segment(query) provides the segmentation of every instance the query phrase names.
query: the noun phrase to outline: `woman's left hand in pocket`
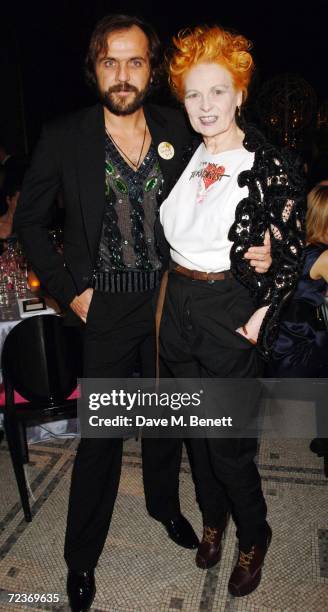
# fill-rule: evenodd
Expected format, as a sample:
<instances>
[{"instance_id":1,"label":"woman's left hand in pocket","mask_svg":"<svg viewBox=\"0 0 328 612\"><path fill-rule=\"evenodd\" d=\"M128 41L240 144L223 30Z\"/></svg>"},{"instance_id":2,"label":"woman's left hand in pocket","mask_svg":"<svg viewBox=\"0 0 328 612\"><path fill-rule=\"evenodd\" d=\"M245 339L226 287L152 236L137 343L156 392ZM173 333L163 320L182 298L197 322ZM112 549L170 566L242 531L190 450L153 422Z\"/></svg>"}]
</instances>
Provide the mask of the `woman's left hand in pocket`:
<instances>
[{"instance_id":1,"label":"woman's left hand in pocket","mask_svg":"<svg viewBox=\"0 0 328 612\"><path fill-rule=\"evenodd\" d=\"M270 306L263 306L255 311L247 322L242 326L236 329L236 331L246 338L251 344L256 344L257 342L259 331L265 315L269 307Z\"/></svg>"}]
</instances>

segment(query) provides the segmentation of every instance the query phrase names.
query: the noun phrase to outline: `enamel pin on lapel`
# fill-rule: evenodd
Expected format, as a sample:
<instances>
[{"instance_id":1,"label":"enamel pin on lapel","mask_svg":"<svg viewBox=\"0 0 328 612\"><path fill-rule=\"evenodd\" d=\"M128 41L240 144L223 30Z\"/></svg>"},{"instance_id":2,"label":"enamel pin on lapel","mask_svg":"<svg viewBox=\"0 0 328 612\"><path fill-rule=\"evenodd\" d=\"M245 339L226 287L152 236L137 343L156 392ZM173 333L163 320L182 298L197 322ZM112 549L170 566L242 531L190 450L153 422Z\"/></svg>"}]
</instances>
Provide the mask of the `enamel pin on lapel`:
<instances>
[{"instance_id":1,"label":"enamel pin on lapel","mask_svg":"<svg viewBox=\"0 0 328 612\"><path fill-rule=\"evenodd\" d=\"M160 157L166 160L168 160L172 159L175 153L173 145L171 143L163 141L158 146L158 153Z\"/></svg>"}]
</instances>

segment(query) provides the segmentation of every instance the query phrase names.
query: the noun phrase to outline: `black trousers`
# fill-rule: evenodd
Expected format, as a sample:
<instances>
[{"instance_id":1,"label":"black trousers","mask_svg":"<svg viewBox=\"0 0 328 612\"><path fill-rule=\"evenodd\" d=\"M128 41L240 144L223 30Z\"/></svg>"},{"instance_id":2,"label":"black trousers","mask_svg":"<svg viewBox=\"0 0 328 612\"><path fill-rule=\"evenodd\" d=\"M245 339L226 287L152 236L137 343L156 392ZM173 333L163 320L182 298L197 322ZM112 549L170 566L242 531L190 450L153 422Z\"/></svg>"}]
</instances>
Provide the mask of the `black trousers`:
<instances>
[{"instance_id":1,"label":"black trousers","mask_svg":"<svg viewBox=\"0 0 328 612\"><path fill-rule=\"evenodd\" d=\"M160 338L161 357L174 376L178 378L253 378L261 375L262 364L254 347L234 330L246 321L255 309L247 290L234 279L228 279L211 283L193 280L172 272L169 278L161 325ZM190 440L192 459L197 496L203 515L205 525L222 526L226 512L231 508L237 524L237 534L244 548L260 540L265 531L266 515L266 506L261 487L260 477L254 461L258 442L254 439L242 439L209 438Z\"/></svg>"},{"instance_id":2,"label":"black trousers","mask_svg":"<svg viewBox=\"0 0 328 612\"><path fill-rule=\"evenodd\" d=\"M84 338L84 377L114 378L129 377L133 373L137 360L141 361L143 377L155 377L155 349L154 320L155 296L154 292L116 294L94 291L88 315ZM73 469L69 503L64 556L69 568L77 570L87 570L95 567L104 545L109 528L120 479L123 439L88 439L80 441ZM179 500L179 474L182 444L181 440L159 440L145 439L142 444L144 485L147 509L152 516L158 520L164 520L177 517L180 511Z\"/></svg>"}]
</instances>

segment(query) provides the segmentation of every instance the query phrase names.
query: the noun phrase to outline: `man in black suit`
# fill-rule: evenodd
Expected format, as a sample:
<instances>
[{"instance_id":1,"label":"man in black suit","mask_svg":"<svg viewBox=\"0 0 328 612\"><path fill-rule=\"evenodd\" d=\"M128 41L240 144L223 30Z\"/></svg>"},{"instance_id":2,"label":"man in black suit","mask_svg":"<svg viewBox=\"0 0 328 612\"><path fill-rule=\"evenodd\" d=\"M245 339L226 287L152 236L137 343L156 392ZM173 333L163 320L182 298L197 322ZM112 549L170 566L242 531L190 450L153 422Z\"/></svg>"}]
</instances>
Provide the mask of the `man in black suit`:
<instances>
[{"instance_id":1,"label":"man in black suit","mask_svg":"<svg viewBox=\"0 0 328 612\"><path fill-rule=\"evenodd\" d=\"M138 356L142 356L143 376L153 378L155 361L154 312L156 292L166 260L164 235L155 232L159 204L166 197L183 168L183 151L192 138L183 117L178 111L149 104L145 99L151 88L159 61L159 41L152 27L136 18L115 15L104 18L96 27L92 35L86 64L88 80L97 87L100 103L57 122L44 129L24 184L15 219L16 228L35 272L52 295L85 323L84 348L84 376L118 378L131 376ZM68 592L72 610L88 610L95 594L94 570L106 539L119 484L122 458L122 439L81 439L72 475L65 548L65 557L68 567ZM182 443L176 440L145 440L143 444L143 471L147 509L152 516L164 524L171 538L183 547L197 548L199 539L180 511L178 489ZM61 188L66 208L63 257L53 250L46 230L52 211L55 196Z\"/></svg>"}]
</instances>

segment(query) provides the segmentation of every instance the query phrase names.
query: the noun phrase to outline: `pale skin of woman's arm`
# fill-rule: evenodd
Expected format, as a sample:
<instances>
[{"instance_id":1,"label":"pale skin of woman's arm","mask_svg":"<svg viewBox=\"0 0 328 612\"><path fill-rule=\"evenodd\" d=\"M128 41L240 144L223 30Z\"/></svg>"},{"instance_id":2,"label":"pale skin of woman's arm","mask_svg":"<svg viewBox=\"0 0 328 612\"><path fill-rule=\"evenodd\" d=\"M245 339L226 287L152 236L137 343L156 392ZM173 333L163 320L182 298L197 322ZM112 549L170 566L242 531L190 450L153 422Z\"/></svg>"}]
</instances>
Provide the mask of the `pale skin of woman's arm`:
<instances>
[{"instance_id":1,"label":"pale skin of woman's arm","mask_svg":"<svg viewBox=\"0 0 328 612\"><path fill-rule=\"evenodd\" d=\"M310 271L310 277L314 280L318 280L322 277L328 284L328 249L323 252L315 262L312 267Z\"/></svg>"}]
</instances>

